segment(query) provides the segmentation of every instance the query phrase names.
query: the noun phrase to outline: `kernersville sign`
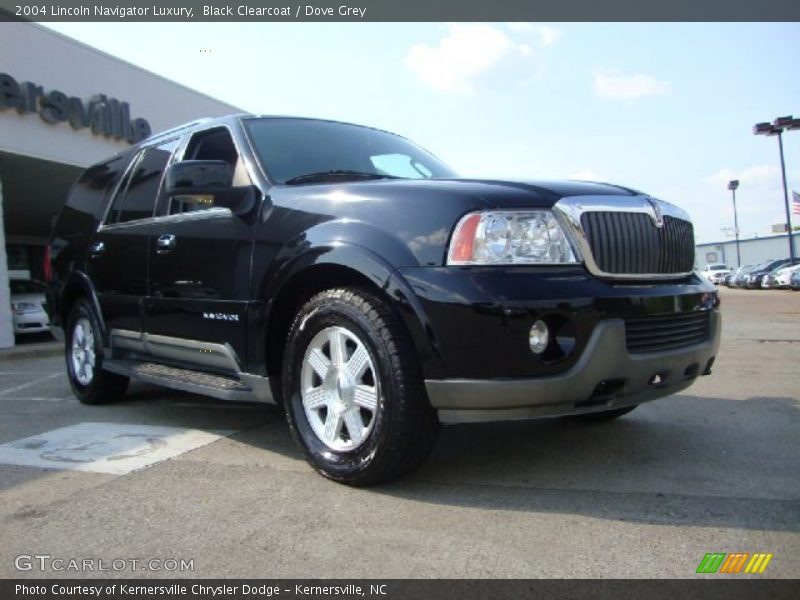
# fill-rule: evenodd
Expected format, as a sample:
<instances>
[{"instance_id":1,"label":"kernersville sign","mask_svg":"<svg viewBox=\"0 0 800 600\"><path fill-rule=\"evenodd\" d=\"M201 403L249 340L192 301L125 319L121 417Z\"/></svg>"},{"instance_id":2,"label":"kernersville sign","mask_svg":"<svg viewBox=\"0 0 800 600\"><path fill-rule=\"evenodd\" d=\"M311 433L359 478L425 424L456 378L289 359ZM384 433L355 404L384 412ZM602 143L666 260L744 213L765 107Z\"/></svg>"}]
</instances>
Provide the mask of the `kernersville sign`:
<instances>
[{"instance_id":1,"label":"kernersville sign","mask_svg":"<svg viewBox=\"0 0 800 600\"><path fill-rule=\"evenodd\" d=\"M42 120L53 125L66 121L76 130L90 128L93 134L126 141L132 144L147 138L151 133L151 126L145 118L131 119L129 103L97 93L87 101L66 94L58 90L45 91L42 86L29 82L19 82L13 77L5 73L0 73L0 110L15 109L21 114L38 113Z\"/></svg>"}]
</instances>

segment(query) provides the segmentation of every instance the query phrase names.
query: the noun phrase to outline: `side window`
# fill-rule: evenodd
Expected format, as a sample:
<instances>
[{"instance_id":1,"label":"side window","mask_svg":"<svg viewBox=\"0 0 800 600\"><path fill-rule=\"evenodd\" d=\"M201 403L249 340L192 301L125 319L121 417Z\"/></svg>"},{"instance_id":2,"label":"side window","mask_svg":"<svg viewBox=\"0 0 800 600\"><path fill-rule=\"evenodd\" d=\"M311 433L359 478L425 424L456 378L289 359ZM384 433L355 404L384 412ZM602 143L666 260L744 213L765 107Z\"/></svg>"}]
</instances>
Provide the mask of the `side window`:
<instances>
[{"instance_id":1,"label":"side window","mask_svg":"<svg viewBox=\"0 0 800 600\"><path fill-rule=\"evenodd\" d=\"M157 200L161 193L161 184L165 168L172 154L177 146L177 140L173 140L160 145L145 149L139 156L121 184L106 222L110 224L127 222L151 217Z\"/></svg>"},{"instance_id":2,"label":"side window","mask_svg":"<svg viewBox=\"0 0 800 600\"><path fill-rule=\"evenodd\" d=\"M184 154L183 160L223 160L232 166L234 170L234 186L250 185L250 181L243 162L240 157L229 131L224 128L219 128L194 134L187 145ZM213 203L209 201L211 197L177 197L170 199L169 214L176 214L213 208Z\"/></svg>"},{"instance_id":3,"label":"side window","mask_svg":"<svg viewBox=\"0 0 800 600\"><path fill-rule=\"evenodd\" d=\"M130 161L131 156L121 156L106 162L91 166L83 173L71 191L67 200L67 207L81 213L92 215L97 219L101 219L107 205L106 201L114 189L125 168Z\"/></svg>"}]
</instances>

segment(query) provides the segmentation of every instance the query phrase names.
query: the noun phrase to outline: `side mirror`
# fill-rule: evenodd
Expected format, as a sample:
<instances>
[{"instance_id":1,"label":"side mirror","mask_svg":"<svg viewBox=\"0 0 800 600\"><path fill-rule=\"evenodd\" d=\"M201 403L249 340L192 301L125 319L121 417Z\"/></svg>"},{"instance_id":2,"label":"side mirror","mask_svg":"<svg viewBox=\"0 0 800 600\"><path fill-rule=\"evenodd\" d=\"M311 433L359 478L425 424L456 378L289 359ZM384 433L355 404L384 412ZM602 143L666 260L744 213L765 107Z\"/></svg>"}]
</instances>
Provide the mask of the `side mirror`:
<instances>
[{"instance_id":1,"label":"side mirror","mask_svg":"<svg viewBox=\"0 0 800 600\"><path fill-rule=\"evenodd\" d=\"M243 215L252 211L257 195L254 186L233 187L233 168L226 161L210 160L187 160L170 165L165 174L165 193L171 197L179 197L185 201L203 205L229 208L234 214Z\"/></svg>"},{"instance_id":2,"label":"side mirror","mask_svg":"<svg viewBox=\"0 0 800 600\"><path fill-rule=\"evenodd\" d=\"M169 166L165 175L165 189L167 194L171 196L184 195L182 196L212 195L216 192L232 188L233 178L233 169L227 162L212 160L191 160L175 163Z\"/></svg>"}]
</instances>

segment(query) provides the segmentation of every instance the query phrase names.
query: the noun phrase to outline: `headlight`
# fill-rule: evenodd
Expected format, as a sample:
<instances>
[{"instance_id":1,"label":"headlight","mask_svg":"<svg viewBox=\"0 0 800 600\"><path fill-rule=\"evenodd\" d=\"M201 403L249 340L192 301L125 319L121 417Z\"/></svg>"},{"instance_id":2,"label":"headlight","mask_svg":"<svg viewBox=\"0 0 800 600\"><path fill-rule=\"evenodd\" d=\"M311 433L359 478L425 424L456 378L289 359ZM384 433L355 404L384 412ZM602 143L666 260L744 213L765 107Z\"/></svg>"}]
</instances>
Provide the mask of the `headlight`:
<instances>
[{"instance_id":1,"label":"headlight","mask_svg":"<svg viewBox=\"0 0 800 600\"><path fill-rule=\"evenodd\" d=\"M503 211L499 210L468 214L460 220L454 231L448 253L447 264L452 265L556 264L577 263L575 255L562 229L552 212L548 210L518 211Z\"/></svg>"},{"instance_id":2,"label":"headlight","mask_svg":"<svg viewBox=\"0 0 800 600\"><path fill-rule=\"evenodd\" d=\"M36 304L31 302L12 302L12 309L15 313L19 314L31 312L36 312L37 308Z\"/></svg>"}]
</instances>

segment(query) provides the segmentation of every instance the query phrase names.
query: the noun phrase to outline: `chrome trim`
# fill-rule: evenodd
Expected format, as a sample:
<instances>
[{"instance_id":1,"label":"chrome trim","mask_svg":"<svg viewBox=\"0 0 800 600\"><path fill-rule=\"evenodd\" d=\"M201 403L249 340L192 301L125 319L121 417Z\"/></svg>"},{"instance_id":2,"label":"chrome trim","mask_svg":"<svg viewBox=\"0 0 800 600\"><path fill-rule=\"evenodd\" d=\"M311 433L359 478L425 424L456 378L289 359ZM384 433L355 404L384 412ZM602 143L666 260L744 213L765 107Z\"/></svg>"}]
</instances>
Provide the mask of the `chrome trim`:
<instances>
[{"instance_id":1,"label":"chrome trim","mask_svg":"<svg viewBox=\"0 0 800 600\"><path fill-rule=\"evenodd\" d=\"M689 276L693 271L670 273L609 273L602 270L595 262L588 239L581 223L581 216L588 212L606 212L639 213L647 214L658 227L663 226L663 216L670 216L692 223L691 219L687 212L672 204L644 195L633 196L576 196L564 197L553 206L553 211L559 215L574 248L583 260L588 271L598 277L612 279L637 280L658 280Z\"/></svg>"}]
</instances>

